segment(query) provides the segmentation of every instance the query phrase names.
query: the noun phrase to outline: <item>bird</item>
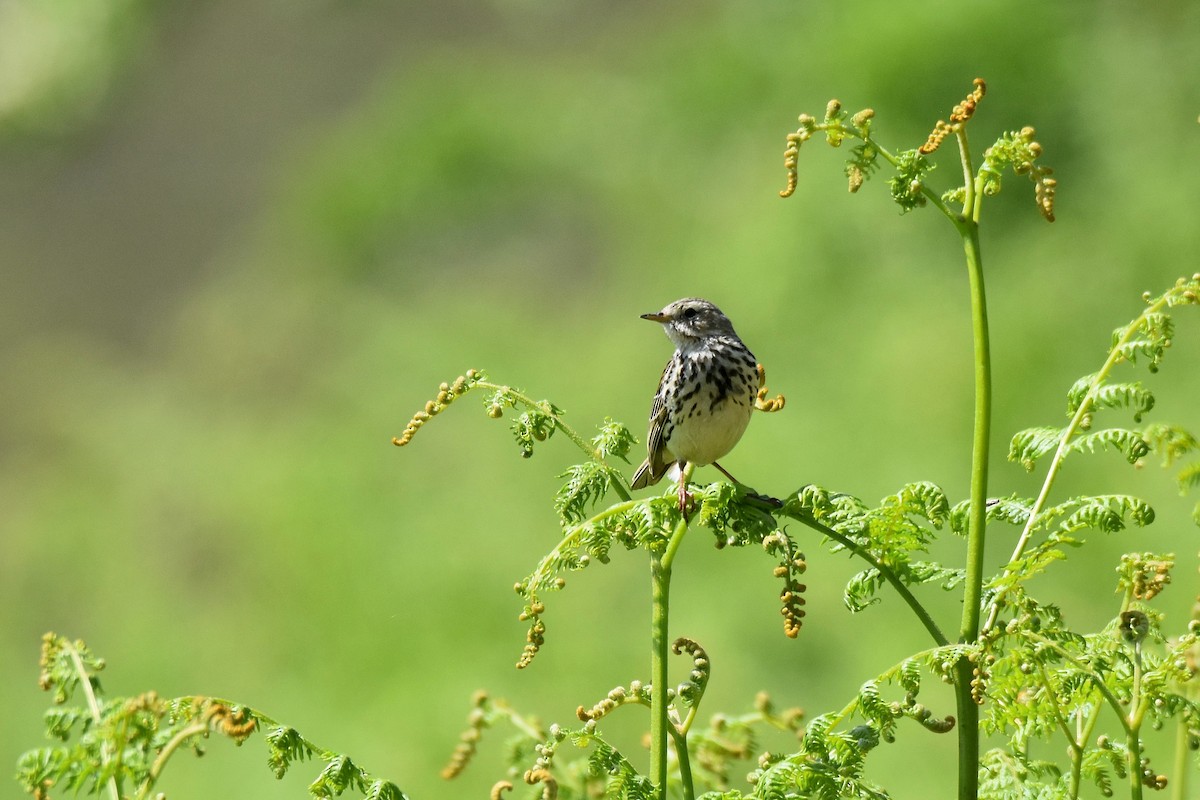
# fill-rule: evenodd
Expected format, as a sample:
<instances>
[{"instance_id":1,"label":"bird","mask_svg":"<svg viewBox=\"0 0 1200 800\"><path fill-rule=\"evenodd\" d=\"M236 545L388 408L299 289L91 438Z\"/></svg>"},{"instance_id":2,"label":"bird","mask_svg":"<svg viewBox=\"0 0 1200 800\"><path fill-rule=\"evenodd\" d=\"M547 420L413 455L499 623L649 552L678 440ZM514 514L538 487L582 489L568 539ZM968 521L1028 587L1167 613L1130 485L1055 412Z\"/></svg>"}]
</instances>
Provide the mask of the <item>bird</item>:
<instances>
[{"instance_id":1,"label":"bird","mask_svg":"<svg viewBox=\"0 0 1200 800\"><path fill-rule=\"evenodd\" d=\"M658 483L673 465L714 466L735 483L739 483L716 462L731 451L744 434L755 406L759 379L757 360L735 331L730 319L714 304L701 298L684 298L671 303L658 312L640 315L642 319L660 323L675 349L662 374L651 408L647 441L648 455L632 477L631 488L640 489ZM679 487L680 510L685 514L689 497L683 479Z\"/></svg>"}]
</instances>

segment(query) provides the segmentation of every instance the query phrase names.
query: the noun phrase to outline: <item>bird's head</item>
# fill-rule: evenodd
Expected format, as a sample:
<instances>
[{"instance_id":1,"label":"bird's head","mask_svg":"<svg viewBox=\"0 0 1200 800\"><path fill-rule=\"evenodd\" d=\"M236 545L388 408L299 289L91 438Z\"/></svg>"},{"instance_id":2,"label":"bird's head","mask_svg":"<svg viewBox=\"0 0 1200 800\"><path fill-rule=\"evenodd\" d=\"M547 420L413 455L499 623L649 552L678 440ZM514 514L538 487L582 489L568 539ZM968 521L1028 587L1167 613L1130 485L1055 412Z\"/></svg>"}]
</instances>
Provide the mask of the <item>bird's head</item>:
<instances>
[{"instance_id":1,"label":"bird's head","mask_svg":"<svg viewBox=\"0 0 1200 800\"><path fill-rule=\"evenodd\" d=\"M667 335L678 348L686 348L694 345L705 339L716 336L736 336L732 323L716 306L707 300L696 298L684 298L669 304L659 312L640 315L645 319L661 323Z\"/></svg>"}]
</instances>

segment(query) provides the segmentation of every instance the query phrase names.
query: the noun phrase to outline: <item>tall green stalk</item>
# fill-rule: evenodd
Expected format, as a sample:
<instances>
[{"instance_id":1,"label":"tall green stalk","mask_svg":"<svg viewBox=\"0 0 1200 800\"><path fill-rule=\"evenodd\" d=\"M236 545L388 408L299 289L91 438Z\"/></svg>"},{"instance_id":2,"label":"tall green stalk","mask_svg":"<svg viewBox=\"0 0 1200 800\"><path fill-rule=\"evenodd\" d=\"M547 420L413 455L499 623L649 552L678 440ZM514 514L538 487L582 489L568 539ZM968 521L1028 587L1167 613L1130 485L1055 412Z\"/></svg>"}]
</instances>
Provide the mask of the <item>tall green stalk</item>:
<instances>
[{"instance_id":1,"label":"tall green stalk","mask_svg":"<svg viewBox=\"0 0 1200 800\"><path fill-rule=\"evenodd\" d=\"M972 644L979 639L986 532L986 506L991 427L991 398L992 386L990 344L985 285L979 239L980 202L983 196L981 182L974 172L965 129L960 129L957 134L964 174L964 205L961 217L953 220L962 238L968 271L972 321L974 368L974 417L966 571L959 641ZM977 797L980 747L979 730L979 708L972 695L973 665L965 657L956 664L955 694L958 716L959 800L973 800Z\"/></svg>"},{"instance_id":2,"label":"tall green stalk","mask_svg":"<svg viewBox=\"0 0 1200 800\"><path fill-rule=\"evenodd\" d=\"M663 800L667 797L668 749L671 722L668 715L668 659L670 655L669 616L669 599L673 560L688 529L688 518L683 514L661 553L655 549L651 550L652 603L651 638L652 645L651 742L650 776ZM694 467L689 463L683 470L679 480L685 487L691 477Z\"/></svg>"}]
</instances>

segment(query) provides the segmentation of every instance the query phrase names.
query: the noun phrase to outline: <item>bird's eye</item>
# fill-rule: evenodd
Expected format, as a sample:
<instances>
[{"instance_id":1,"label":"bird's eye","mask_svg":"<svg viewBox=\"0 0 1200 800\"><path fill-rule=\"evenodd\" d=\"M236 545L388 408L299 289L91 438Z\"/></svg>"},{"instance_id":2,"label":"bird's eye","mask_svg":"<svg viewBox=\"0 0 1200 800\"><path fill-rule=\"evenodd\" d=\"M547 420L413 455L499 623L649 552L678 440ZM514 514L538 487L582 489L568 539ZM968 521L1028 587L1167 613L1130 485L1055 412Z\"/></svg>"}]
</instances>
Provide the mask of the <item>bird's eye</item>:
<instances>
[{"instance_id":1,"label":"bird's eye","mask_svg":"<svg viewBox=\"0 0 1200 800\"><path fill-rule=\"evenodd\" d=\"M688 307L683 313L684 319L691 319L697 316L698 312L695 308Z\"/></svg>"}]
</instances>

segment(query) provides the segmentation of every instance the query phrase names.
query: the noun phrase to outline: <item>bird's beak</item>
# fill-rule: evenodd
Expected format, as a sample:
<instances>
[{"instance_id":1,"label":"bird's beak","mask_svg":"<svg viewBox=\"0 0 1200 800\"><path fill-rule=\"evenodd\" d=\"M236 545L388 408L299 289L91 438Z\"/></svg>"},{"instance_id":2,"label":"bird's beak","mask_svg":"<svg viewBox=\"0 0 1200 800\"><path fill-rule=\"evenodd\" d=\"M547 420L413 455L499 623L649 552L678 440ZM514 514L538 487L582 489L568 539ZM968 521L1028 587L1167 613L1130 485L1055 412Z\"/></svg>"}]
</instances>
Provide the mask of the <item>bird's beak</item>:
<instances>
[{"instance_id":1,"label":"bird's beak","mask_svg":"<svg viewBox=\"0 0 1200 800\"><path fill-rule=\"evenodd\" d=\"M641 319L663 323L669 322L671 318L667 315L660 312L656 312L654 313L649 313L641 315Z\"/></svg>"}]
</instances>

